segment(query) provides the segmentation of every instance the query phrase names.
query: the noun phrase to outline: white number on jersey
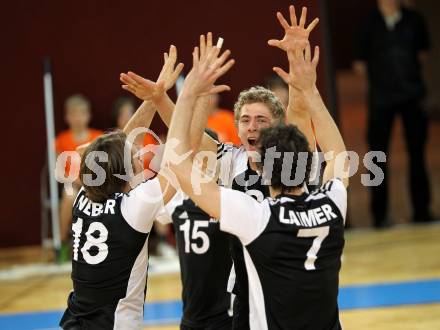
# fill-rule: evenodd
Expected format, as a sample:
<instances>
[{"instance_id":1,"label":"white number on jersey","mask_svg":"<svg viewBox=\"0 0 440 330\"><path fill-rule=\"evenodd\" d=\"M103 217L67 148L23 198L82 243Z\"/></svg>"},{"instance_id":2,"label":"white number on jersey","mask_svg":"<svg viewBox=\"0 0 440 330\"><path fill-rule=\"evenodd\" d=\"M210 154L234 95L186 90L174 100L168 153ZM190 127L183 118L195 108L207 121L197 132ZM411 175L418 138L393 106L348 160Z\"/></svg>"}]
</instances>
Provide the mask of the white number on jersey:
<instances>
[{"instance_id":1,"label":"white number on jersey","mask_svg":"<svg viewBox=\"0 0 440 330\"><path fill-rule=\"evenodd\" d=\"M85 235L87 239L84 245L81 249L81 252L85 261L89 264L93 264L94 265L100 263L105 260L108 254L108 247L106 243L108 236L108 230L102 223L98 222L92 222L89 227ZM78 259L78 253L80 241L80 237L82 232L83 226L83 219L79 218L72 226L73 234L74 238L73 251L73 257L76 262ZM91 255L89 251L93 246L98 247L98 253L95 255ZM99 236L95 237L91 234L97 232Z\"/></svg>"},{"instance_id":2,"label":"white number on jersey","mask_svg":"<svg viewBox=\"0 0 440 330\"><path fill-rule=\"evenodd\" d=\"M207 234L198 228L206 228L210 225L208 221L190 221L188 218L183 224L179 226L179 230L183 232L184 237L185 249L185 253L190 253L192 249L192 251L197 254L202 254L206 253L209 248L210 244L209 238ZM191 223L193 223L193 229L191 235L191 239L190 237L191 227ZM198 242L190 242L191 240L197 240ZM201 240L201 244L200 245L197 243Z\"/></svg>"},{"instance_id":3,"label":"white number on jersey","mask_svg":"<svg viewBox=\"0 0 440 330\"><path fill-rule=\"evenodd\" d=\"M306 270L316 270L315 263L316 259L322 243L329 233L329 226L320 227L307 229L299 229L297 237L317 237L313 241L311 248L307 251L307 258L304 264Z\"/></svg>"}]
</instances>

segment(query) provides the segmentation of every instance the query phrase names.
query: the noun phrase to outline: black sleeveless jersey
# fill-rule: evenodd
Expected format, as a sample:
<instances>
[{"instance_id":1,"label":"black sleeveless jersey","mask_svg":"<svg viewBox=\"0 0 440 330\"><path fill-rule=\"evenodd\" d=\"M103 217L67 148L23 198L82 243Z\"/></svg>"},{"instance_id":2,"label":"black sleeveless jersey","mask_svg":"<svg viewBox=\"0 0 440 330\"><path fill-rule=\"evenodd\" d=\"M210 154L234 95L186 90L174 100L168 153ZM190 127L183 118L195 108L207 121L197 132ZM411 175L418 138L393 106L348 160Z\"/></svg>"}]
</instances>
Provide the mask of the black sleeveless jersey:
<instances>
[{"instance_id":1,"label":"black sleeveless jersey","mask_svg":"<svg viewBox=\"0 0 440 330\"><path fill-rule=\"evenodd\" d=\"M67 310L60 325L77 323L85 326L89 323L93 329L141 329L142 325L146 286L148 255L148 236L154 219L159 210L163 207L161 190L157 178L139 185L127 194L118 193L103 203L94 203L86 197L84 189L80 190L73 206L72 235L72 270L73 292L69 298Z\"/></svg>"},{"instance_id":2,"label":"black sleeveless jersey","mask_svg":"<svg viewBox=\"0 0 440 330\"><path fill-rule=\"evenodd\" d=\"M165 207L166 213L159 214L158 219L162 223L172 221L176 237L181 270L183 313L181 324L188 328L213 329L222 328L231 321L228 311L231 304L231 297L227 290L227 283L232 265L232 261L229 253L228 234L220 231L218 221L212 218L198 207L195 203L181 192L179 192Z\"/></svg>"},{"instance_id":3,"label":"black sleeveless jersey","mask_svg":"<svg viewBox=\"0 0 440 330\"><path fill-rule=\"evenodd\" d=\"M249 285L249 320L251 329L291 329L335 330L340 329L337 300L341 259L344 243L344 226L347 202L347 192L340 179L329 180L320 190L311 194L305 193L300 196L282 195L273 198L267 198L261 203L240 192L221 187L221 214L220 223L221 229L238 237L244 246L243 250Z\"/></svg>"},{"instance_id":4,"label":"black sleeveless jersey","mask_svg":"<svg viewBox=\"0 0 440 330\"><path fill-rule=\"evenodd\" d=\"M248 280L244 257L243 250L243 245L237 237L230 235L230 243L231 255L234 261L235 279L234 287L232 292L236 295L235 300L233 314L233 329L249 329L249 301ZM254 198L259 202L261 202L267 197L269 197L269 189L267 185L262 185L261 178L256 171L253 171L248 163L245 171L235 177L232 184L232 189L243 192Z\"/></svg>"}]
</instances>

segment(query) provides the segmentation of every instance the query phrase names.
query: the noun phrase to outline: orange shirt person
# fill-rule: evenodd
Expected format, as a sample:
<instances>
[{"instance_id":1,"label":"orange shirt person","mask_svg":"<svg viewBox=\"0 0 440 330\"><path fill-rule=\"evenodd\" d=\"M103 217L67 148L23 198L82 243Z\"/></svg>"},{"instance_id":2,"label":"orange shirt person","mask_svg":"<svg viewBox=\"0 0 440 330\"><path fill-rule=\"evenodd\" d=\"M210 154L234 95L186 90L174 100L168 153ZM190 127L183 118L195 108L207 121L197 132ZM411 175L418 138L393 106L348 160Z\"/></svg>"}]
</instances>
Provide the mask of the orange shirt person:
<instances>
[{"instance_id":1,"label":"orange shirt person","mask_svg":"<svg viewBox=\"0 0 440 330\"><path fill-rule=\"evenodd\" d=\"M218 136L220 142L231 143L237 146L241 145L234 119L234 115L232 111L225 109L218 108L219 98L217 94L214 94L211 98L211 114L208 119L207 126L209 128L216 132Z\"/></svg>"},{"instance_id":2,"label":"orange shirt person","mask_svg":"<svg viewBox=\"0 0 440 330\"><path fill-rule=\"evenodd\" d=\"M60 132L55 141L55 146L57 154L67 151L75 151L78 146L91 142L104 132L94 129L88 127L91 117L90 101L82 95L73 95L66 99L65 104L65 120L70 129ZM69 251L64 248L68 242L66 242L72 218L72 207L76 194L69 195L63 190L60 206L60 225L61 239L63 243L61 254L61 260L68 261ZM74 164L68 159L65 169L65 175L69 176L70 170L79 172L79 168L80 164Z\"/></svg>"}]
</instances>

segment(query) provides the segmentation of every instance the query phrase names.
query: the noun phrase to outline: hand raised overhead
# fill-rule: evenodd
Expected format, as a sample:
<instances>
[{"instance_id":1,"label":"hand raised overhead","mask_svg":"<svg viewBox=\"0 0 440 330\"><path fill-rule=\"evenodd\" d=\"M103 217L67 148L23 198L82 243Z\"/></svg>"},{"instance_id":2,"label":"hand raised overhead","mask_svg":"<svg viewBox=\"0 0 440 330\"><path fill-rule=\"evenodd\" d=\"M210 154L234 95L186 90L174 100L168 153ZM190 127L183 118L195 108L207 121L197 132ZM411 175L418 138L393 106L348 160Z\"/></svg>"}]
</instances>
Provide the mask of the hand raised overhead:
<instances>
[{"instance_id":1,"label":"hand raised overhead","mask_svg":"<svg viewBox=\"0 0 440 330\"><path fill-rule=\"evenodd\" d=\"M315 87L317 77L316 70L319 60L319 47L315 46L313 58L312 57L310 44L307 42L305 49L301 48L296 48L298 49L288 51L289 55L290 71L288 74L282 69L278 67L274 67L273 70L289 85L298 90L306 90Z\"/></svg>"},{"instance_id":2,"label":"hand raised overhead","mask_svg":"<svg viewBox=\"0 0 440 330\"><path fill-rule=\"evenodd\" d=\"M198 96L208 95L230 90L230 87L226 85L215 86L214 84L217 79L223 75L234 65L235 61L232 59L226 62L231 53L228 49L220 55L220 49L215 46L212 46L212 34L208 33L206 40L204 35L200 35L200 48L195 46L193 53L193 67L186 78L184 83L183 92L192 93Z\"/></svg>"},{"instance_id":3,"label":"hand raised overhead","mask_svg":"<svg viewBox=\"0 0 440 330\"><path fill-rule=\"evenodd\" d=\"M305 25L307 17L307 8L303 7L300 19L298 25L295 9L293 5L289 7L291 26L287 21L281 13L277 11L277 17L281 25L284 28L285 34L282 40L272 39L267 42L270 46L277 47L285 51L292 50L298 48L304 48L308 40L309 36L312 31L317 25L319 23L319 19L315 18L306 28Z\"/></svg>"},{"instance_id":4,"label":"hand raised overhead","mask_svg":"<svg viewBox=\"0 0 440 330\"><path fill-rule=\"evenodd\" d=\"M168 53L164 53L164 64L156 82L144 78L130 71L127 74L123 73L120 75L120 79L123 84L122 88L132 93L144 101L154 101L162 97L169 89L173 87L184 66L181 62L175 67L177 59L177 50L175 46L171 45Z\"/></svg>"}]
</instances>

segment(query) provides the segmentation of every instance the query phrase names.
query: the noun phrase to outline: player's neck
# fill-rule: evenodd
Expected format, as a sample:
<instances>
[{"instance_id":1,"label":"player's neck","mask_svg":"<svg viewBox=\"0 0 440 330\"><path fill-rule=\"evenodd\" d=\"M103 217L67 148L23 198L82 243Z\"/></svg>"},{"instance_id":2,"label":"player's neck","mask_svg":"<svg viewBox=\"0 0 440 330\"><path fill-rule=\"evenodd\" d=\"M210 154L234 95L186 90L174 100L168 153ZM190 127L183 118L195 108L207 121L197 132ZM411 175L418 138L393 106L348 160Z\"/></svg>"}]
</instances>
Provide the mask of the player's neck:
<instances>
[{"instance_id":1,"label":"player's neck","mask_svg":"<svg viewBox=\"0 0 440 330\"><path fill-rule=\"evenodd\" d=\"M281 189L276 189L271 186L269 187L270 191L270 196L273 198L281 194L294 196L298 196L303 194L304 193L304 189L302 188L297 188L297 187L287 190L282 191Z\"/></svg>"}]
</instances>

